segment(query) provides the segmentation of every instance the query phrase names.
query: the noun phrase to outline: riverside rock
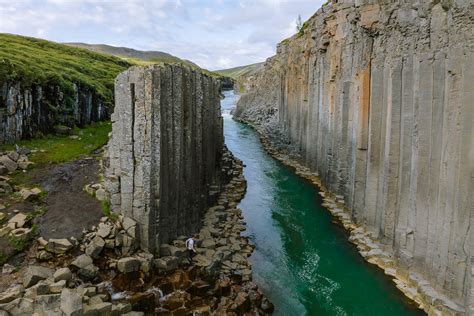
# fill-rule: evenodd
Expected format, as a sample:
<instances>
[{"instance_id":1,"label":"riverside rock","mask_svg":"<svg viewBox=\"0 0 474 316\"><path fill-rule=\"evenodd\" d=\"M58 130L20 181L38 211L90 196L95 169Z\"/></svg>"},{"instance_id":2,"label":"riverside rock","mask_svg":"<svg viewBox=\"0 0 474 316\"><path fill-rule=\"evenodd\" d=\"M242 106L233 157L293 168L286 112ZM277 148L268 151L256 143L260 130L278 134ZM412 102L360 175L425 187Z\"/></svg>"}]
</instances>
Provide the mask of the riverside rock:
<instances>
[{"instance_id":1,"label":"riverside rock","mask_svg":"<svg viewBox=\"0 0 474 316\"><path fill-rule=\"evenodd\" d=\"M34 285L40 281L48 278L52 277L53 273L53 270L49 268L40 266L29 266L27 269L23 278L23 284L25 288L27 288Z\"/></svg>"},{"instance_id":2,"label":"riverside rock","mask_svg":"<svg viewBox=\"0 0 474 316\"><path fill-rule=\"evenodd\" d=\"M240 80L249 83L250 92L240 97L235 114L236 118L252 124L262 135L267 148L282 161L299 170L301 175L325 187L328 208L344 208L343 225L350 228L354 223L360 225L388 250L402 271L418 271L439 293L435 296L424 295L426 312L474 313L473 277L471 272L474 262L472 258L474 244L472 206L472 125L474 112L471 82L474 77L473 59L474 24L472 1L357 1L343 0L329 2L307 21L299 33L279 44L275 56L268 59L260 71ZM435 297L447 297L441 301Z\"/></svg>"}]
</instances>

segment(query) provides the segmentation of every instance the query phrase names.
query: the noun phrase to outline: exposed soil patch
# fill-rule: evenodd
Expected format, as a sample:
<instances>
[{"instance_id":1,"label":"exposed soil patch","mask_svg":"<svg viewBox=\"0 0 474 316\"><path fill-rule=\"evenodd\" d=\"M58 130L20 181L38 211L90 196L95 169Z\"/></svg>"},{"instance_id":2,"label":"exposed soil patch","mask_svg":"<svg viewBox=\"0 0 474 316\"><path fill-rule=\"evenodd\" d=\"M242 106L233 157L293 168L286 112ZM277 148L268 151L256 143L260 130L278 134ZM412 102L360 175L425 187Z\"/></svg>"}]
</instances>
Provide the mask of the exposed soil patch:
<instances>
[{"instance_id":1,"label":"exposed soil patch","mask_svg":"<svg viewBox=\"0 0 474 316\"><path fill-rule=\"evenodd\" d=\"M76 238L81 236L83 228L89 228L97 223L103 215L100 202L82 190L87 183L98 182L99 164L98 160L92 157L88 157L71 162L57 165L53 165L37 170L32 177L32 182L40 185L48 194L45 200L47 210L46 214L38 219L39 234L46 239L55 238L68 238L72 236Z\"/></svg>"}]
</instances>

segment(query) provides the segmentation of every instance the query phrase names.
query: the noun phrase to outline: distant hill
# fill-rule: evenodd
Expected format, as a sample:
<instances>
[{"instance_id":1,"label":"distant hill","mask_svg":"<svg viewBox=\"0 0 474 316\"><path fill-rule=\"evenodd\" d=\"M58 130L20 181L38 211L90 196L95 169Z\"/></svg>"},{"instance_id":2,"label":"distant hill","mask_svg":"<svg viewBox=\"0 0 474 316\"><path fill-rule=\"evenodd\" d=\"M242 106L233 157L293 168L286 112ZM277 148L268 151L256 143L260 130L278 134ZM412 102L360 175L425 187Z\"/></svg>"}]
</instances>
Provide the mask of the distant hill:
<instances>
[{"instance_id":1,"label":"distant hill","mask_svg":"<svg viewBox=\"0 0 474 316\"><path fill-rule=\"evenodd\" d=\"M226 69L214 71L214 72L223 76L227 76L236 79L239 77L243 76L247 76L258 71L263 68L264 63L263 62L242 66Z\"/></svg>"},{"instance_id":2,"label":"distant hill","mask_svg":"<svg viewBox=\"0 0 474 316\"><path fill-rule=\"evenodd\" d=\"M160 62L175 63L184 64L189 66L193 68L197 68L202 69L198 65L188 60L181 59L168 53L163 52L159 51L143 51L125 47L117 47L109 45L101 44L91 44L75 42L73 43L63 43L66 45L85 49L96 52L115 56L120 57L133 63L141 63L140 61L150 62L151 63Z\"/></svg>"}]
</instances>

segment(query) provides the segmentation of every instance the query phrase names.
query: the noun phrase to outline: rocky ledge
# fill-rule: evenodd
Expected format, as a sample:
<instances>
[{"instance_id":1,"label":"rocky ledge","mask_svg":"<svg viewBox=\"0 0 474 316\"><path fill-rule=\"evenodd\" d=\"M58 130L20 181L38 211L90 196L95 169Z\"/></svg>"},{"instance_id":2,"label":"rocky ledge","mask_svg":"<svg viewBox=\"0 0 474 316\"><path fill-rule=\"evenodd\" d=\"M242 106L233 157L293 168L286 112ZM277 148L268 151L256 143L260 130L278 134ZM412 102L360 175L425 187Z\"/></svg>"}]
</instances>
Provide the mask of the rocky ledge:
<instances>
[{"instance_id":1,"label":"rocky ledge","mask_svg":"<svg viewBox=\"0 0 474 316\"><path fill-rule=\"evenodd\" d=\"M160 245L160 257L139 251L137 240L137 224L130 218L119 216L104 217L96 227L86 232L79 242L64 240L46 240L39 238L37 246L37 262L17 272L5 265L3 273L13 280L11 286L0 295L0 315L139 315L154 314L177 315L205 315L216 314L239 315L249 314L258 315L272 314L273 306L252 281L251 267L248 260L254 248L246 237L240 235L246 229L241 210L236 207L246 190L242 163L235 160L232 178L219 197L217 205L207 210L196 241L198 254L194 258L194 264L189 264L185 249L185 235L168 244Z\"/></svg>"}]
</instances>

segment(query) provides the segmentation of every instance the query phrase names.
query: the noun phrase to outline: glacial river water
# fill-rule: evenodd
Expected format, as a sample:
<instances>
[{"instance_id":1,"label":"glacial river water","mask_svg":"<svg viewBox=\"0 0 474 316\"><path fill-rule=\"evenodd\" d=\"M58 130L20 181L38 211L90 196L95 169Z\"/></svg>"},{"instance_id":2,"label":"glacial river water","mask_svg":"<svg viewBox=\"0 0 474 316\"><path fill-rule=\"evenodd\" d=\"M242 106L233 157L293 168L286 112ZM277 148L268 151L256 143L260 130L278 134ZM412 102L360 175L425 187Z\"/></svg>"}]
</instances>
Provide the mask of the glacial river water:
<instances>
[{"instance_id":1,"label":"glacial river water","mask_svg":"<svg viewBox=\"0 0 474 316\"><path fill-rule=\"evenodd\" d=\"M244 172L248 185L247 192L240 205L247 223L247 229L245 233L257 247L251 258L254 281L261 287L265 294L275 305L275 315L424 315L395 288L394 283L379 269L365 262L352 244L347 241L348 235L341 227L334 224L328 211L321 206L322 201L316 188L294 174L290 170L267 154L261 145L257 133L246 125L232 120L230 110L236 105L237 97L228 90L222 103L225 139L228 148L246 165Z\"/></svg>"}]
</instances>

